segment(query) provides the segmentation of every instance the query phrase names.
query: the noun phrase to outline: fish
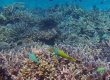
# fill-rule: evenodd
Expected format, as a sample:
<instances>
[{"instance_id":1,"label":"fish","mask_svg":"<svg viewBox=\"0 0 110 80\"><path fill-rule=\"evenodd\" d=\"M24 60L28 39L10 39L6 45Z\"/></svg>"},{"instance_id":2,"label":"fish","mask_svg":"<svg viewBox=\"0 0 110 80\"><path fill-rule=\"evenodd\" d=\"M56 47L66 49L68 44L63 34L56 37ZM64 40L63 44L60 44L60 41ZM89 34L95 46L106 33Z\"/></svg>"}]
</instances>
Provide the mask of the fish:
<instances>
[{"instance_id":1,"label":"fish","mask_svg":"<svg viewBox=\"0 0 110 80\"><path fill-rule=\"evenodd\" d=\"M102 4L105 4L103 3L107 0L103 0L99 2Z\"/></svg>"},{"instance_id":2,"label":"fish","mask_svg":"<svg viewBox=\"0 0 110 80\"><path fill-rule=\"evenodd\" d=\"M105 2L102 1L99 3L103 4Z\"/></svg>"},{"instance_id":3,"label":"fish","mask_svg":"<svg viewBox=\"0 0 110 80\"><path fill-rule=\"evenodd\" d=\"M103 38L103 39L107 37L108 36L105 32L105 34L103 34L101 38Z\"/></svg>"},{"instance_id":4,"label":"fish","mask_svg":"<svg viewBox=\"0 0 110 80\"><path fill-rule=\"evenodd\" d=\"M38 63L40 63L38 59L35 55L35 54L31 52L27 54L29 55L28 56L33 60Z\"/></svg>"},{"instance_id":5,"label":"fish","mask_svg":"<svg viewBox=\"0 0 110 80\"><path fill-rule=\"evenodd\" d=\"M78 0L81 2L82 2L82 0ZM76 2L77 0L74 1Z\"/></svg>"},{"instance_id":6,"label":"fish","mask_svg":"<svg viewBox=\"0 0 110 80\"><path fill-rule=\"evenodd\" d=\"M55 47L49 47L49 49L48 50L53 53L51 54L54 55L60 56L67 59L72 61L75 62L79 63L76 59L71 57L66 53L59 49Z\"/></svg>"},{"instance_id":7,"label":"fish","mask_svg":"<svg viewBox=\"0 0 110 80\"><path fill-rule=\"evenodd\" d=\"M97 72L101 72L106 70L106 68L104 67L100 67L96 70L94 71Z\"/></svg>"}]
</instances>

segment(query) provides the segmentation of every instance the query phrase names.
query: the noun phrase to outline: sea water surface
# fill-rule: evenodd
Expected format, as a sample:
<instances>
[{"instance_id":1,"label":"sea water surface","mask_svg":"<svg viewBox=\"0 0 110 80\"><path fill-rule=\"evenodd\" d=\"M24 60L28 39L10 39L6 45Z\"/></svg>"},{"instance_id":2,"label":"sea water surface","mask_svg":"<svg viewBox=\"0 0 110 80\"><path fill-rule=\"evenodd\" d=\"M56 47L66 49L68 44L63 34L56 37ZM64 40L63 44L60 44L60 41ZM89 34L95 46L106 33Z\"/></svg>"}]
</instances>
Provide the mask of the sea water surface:
<instances>
[{"instance_id":1,"label":"sea water surface","mask_svg":"<svg viewBox=\"0 0 110 80\"><path fill-rule=\"evenodd\" d=\"M84 8L88 10L92 8L94 6L98 7L98 8L106 10L110 8L110 4L109 6L110 2L110 0L0 0L0 6L11 4L14 2L25 2L25 5L28 7L34 8L37 7L46 8L56 4L61 4L70 3L77 4Z\"/></svg>"}]
</instances>

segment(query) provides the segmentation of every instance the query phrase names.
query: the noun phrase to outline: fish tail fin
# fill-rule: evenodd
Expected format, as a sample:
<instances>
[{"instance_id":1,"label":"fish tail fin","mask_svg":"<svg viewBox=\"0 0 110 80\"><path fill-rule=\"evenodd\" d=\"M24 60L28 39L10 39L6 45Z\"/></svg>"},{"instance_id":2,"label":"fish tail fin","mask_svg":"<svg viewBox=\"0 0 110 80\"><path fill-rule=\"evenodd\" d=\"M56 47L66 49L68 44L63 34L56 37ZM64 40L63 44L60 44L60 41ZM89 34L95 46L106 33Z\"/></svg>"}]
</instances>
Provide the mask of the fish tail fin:
<instances>
[{"instance_id":1,"label":"fish tail fin","mask_svg":"<svg viewBox=\"0 0 110 80\"><path fill-rule=\"evenodd\" d=\"M75 58L71 58L71 61L76 62L76 59Z\"/></svg>"},{"instance_id":2,"label":"fish tail fin","mask_svg":"<svg viewBox=\"0 0 110 80\"><path fill-rule=\"evenodd\" d=\"M72 61L76 63L81 64L81 61L74 58L71 58Z\"/></svg>"}]
</instances>

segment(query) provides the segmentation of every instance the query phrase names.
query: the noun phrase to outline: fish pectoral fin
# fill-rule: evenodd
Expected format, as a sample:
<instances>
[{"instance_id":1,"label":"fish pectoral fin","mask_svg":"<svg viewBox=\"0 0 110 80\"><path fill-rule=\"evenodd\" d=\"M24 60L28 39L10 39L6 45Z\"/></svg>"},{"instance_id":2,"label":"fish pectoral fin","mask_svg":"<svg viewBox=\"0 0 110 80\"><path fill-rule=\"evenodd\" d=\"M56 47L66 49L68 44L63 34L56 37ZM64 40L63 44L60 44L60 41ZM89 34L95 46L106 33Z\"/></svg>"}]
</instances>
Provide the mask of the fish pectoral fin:
<instances>
[{"instance_id":1,"label":"fish pectoral fin","mask_svg":"<svg viewBox=\"0 0 110 80\"><path fill-rule=\"evenodd\" d=\"M53 51L52 56L55 55L55 51L54 53Z\"/></svg>"}]
</instances>

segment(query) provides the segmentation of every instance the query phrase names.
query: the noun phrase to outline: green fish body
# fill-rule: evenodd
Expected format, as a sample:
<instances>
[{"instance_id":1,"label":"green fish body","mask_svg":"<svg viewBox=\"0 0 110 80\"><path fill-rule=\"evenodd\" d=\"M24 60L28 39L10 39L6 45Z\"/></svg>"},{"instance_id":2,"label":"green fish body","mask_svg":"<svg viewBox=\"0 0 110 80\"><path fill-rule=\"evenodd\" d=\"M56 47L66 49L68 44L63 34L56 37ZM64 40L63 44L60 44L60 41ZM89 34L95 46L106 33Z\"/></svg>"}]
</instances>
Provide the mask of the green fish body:
<instances>
[{"instance_id":1,"label":"green fish body","mask_svg":"<svg viewBox=\"0 0 110 80\"><path fill-rule=\"evenodd\" d=\"M34 54L30 52L29 54L28 52L29 57L33 60L38 63L40 63L38 59L35 55L36 54Z\"/></svg>"},{"instance_id":2,"label":"green fish body","mask_svg":"<svg viewBox=\"0 0 110 80\"><path fill-rule=\"evenodd\" d=\"M75 62L77 60L71 57L67 54L61 50L57 49L59 48L53 47L53 53L51 54L55 55L60 56L67 59L71 60ZM52 50L52 47L51 48ZM50 49L50 51L51 51L51 50Z\"/></svg>"},{"instance_id":3,"label":"green fish body","mask_svg":"<svg viewBox=\"0 0 110 80\"><path fill-rule=\"evenodd\" d=\"M107 69L105 67L101 67L99 68L94 72L101 72Z\"/></svg>"},{"instance_id":4,"label":"green fish body","mask_svg":"<svg viewBox=\"0 0 110 80\"><path fill-rule=\"evenodd\" d=\"M103 34L101 38L103 38L103 39L107 37L108 35L107 34Z\"/></svg>"}]
</instances>

